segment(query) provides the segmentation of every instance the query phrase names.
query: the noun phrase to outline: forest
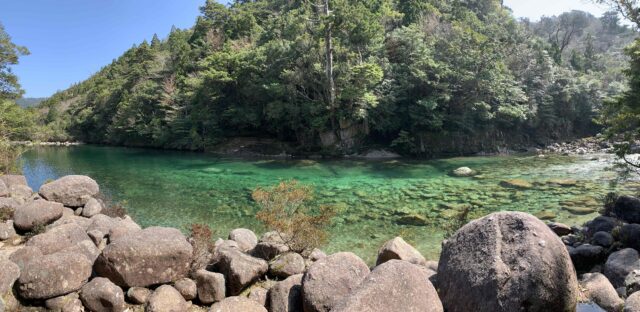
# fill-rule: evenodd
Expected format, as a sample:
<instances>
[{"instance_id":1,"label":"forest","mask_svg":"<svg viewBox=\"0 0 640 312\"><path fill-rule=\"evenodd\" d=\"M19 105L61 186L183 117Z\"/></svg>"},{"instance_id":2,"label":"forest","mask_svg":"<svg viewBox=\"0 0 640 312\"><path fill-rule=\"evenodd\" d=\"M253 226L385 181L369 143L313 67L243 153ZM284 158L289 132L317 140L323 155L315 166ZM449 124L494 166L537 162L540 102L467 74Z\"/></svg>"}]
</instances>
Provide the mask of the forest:
<instances>
[{"instance_id":1,"label":"forest","mask_svg":"<svg viewBox=\"0 0 640 312\"><path fill-rule=\"evenodd\" d=\"M627 90L625 71L629 60L622 50L638 37L633 28L622 25L615 11L596 17L578 10L536 21L518 20L497 0L380 0L307 2L273 0L237 1L227 6L208 0L192 29L173 29L167 38L157 38L137 44L90 78L50 97L38 106L38 140L76 140L92 143L206 151L234 137L271 138L290 143L300 153L350 154L371 147L383 147L408 156L434 156L444 154L466 154L508 148L528 147L593 135L603 130L602 106Z\"/></svg>"}]
</instances>

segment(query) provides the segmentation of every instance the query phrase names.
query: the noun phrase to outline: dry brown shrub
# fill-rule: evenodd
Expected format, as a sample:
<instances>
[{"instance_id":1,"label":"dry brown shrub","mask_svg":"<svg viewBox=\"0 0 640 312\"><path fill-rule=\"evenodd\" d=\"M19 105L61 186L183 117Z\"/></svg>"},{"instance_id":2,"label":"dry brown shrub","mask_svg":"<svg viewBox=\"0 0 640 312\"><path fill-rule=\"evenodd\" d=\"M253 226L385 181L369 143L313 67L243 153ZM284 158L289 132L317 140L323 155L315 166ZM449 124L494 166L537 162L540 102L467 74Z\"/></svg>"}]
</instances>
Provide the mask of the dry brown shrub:
<instances>
[{"instance_id":1,"label":"dry brown shrub","mask_svg":"<svg viewBox=\"0 0 640 312\"><path fill-rule=\"evenodd\" d=\"M191 272L193 273L198 270L206 268L211 262L213 258L215 247L213 240L214 232L207 224L191 224L190 229L189 241L193 248L193 254L191 266Z\"/></svg>"},{"instance_id":2,"label":"dry brown shrub","mask_svg":"<svg viewBox=\"0 0 640 312\"><path fill-rule=\"evenodd\" d=\"M125 207L127 203L126 201L122 201L118 202L114 201L111 197L103 193L99 193L94 197L98 200L102 202L103 206L102 212L100 213L110 217L115 217L124 218L128 214Z\"/></svg>"},{"instance_id":3,"label":"dry brown shrub","mask_svg":"<svg viewBox=\"0 0 640 312\"><path fill-rule=\"evenodd\" d=\"M325 205L314 208L308 205L313 198L312 188L299 184L296 180L291 181L284 181L274 186L266 188L256 188L252 194L252 198L261 208L256 217L268 228L277 232L288 247L293 251L301 253L308 252L326 243L328 236L327 227L331 224L331 220L335 215L335 208Z\"/></svg>"}]
</instances>

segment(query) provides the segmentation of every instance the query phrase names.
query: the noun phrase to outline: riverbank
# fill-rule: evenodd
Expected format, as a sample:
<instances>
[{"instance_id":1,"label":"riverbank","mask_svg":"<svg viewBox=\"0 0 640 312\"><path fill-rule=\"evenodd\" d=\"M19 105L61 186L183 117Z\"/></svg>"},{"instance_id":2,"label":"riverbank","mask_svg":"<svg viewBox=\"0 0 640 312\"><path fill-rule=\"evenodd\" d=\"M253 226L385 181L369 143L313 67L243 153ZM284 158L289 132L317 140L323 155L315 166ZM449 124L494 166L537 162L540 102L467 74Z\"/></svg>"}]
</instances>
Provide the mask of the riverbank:
<instances>
[{"instance_id":1,"label":"riverbank","mask_svg":"<svg viewBox=\"0 0 640 312\"><path fill-rule=\"evenodd\" d=\"M628 311L640 311L640 262L637 250L640 246L640 199L627 196L611 198L602 214L582 227L571 227L556 223L545 224L534 216L519 212L497 212L468 223L445 241L438 261L430 261L400 237L389 240L379 248L375 265L370 267L360 258L347 250L328 255L318 249L302 254L292 252L277 233L269 232L259 237L248 229L233 229L226 239L202 240L200 236L185 237L177 228L149 227L144 229L128 216L107 216L116 213L97 198L100 188L94 180L85 176L68 176L43 185L37 193L32 192L23 176L0 176L0 210L3 221L0 225L0 271L0 310L11 311L24 310L93 311L204 311L444 311L575 311L582 301L593 301L608 311L619 311L624 305Z\"/></svg>"}]
</instances>

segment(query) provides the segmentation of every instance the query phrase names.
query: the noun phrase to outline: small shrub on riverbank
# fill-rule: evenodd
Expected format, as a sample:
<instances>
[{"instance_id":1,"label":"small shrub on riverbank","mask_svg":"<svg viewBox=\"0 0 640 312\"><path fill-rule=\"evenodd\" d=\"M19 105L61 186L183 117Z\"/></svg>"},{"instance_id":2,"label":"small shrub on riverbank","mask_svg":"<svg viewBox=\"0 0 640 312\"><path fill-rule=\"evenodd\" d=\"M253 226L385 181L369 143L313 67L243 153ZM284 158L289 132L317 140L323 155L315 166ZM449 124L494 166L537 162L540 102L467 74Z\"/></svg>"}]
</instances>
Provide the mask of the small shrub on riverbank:
<instances>
[{"instance_id":1,"label":"small shrub on riverbank","mask_svg":"<svg viewBox=\"0 0 640 312\"><path fill-rule=\"evenodd\" d=\"M0 175L5 174L20 174L21 172L18 159L20 158L20 156L24 151L22 147L12 145L6 140L0 139Z\"/></svg>"},{"instance_id":2,"label":"small shrub on riverbank","mask_svg":"<svg viewBox=\"0 0 640 312\"><path fill-rule=\"evenodd\" d=\"M190 231L189 241L193 247L193 254L191 266L191 271L192 273L205 268L211 263L215 249L215 245L213 241L214 232L207 224L191 224Z\"/></svg>"},{"instance_id":3,"label":"small shrub on riverbank","mask_svg":"<svg viewBox=\"0 0 640 312\"><path fill-rule=\"evenodd\" d=\"M12 219L14 211L12 208L8 207L2 207L4 208L0 208L0 223L5 222L11 219Z\"/></svg>"},{"instance_id":4,"label":"small shrub on riverbank","mask_svg":"<svg viewBox=\"0 0 640 312\"><path fill-rule=\"evenodd\" d=\"M618 194L613 192L610 192L604 197L603 202L603 208L600 210L600 214L606 216L611 216L612 214L613 209L618 198Z\"/></svg>"},{"instance_id":5,"label":"small shrub on riverbank","mask_svg":"<svg viewBox=\"0 0 640 312\"><path fill-rule=\"evenodd\" d=\"M256 216L266 227L279 233L283 241L291 250L302 253L307 252L326 243L328 236L327 228L331 224L331 220L335 215L335 209L330 206L311 207L310 203L313 198L312 188L299 184L296 180L282 182L272 187L262 188L256 188L252 194L252 198L261 208Z\"/></svg>"},{"instance_id":6,"label":"small shrub on riverbank","mask_svg":"<svg viewBox=\"0 0 640 312\"><path fill-rule=\"evenodd\" d=\"M37 224L28 232L24 234L24 237L25 241L28 241L33 237L40 234L44 233L46 230L46 226L42 224Z\"/></svg>"}]
</instances>

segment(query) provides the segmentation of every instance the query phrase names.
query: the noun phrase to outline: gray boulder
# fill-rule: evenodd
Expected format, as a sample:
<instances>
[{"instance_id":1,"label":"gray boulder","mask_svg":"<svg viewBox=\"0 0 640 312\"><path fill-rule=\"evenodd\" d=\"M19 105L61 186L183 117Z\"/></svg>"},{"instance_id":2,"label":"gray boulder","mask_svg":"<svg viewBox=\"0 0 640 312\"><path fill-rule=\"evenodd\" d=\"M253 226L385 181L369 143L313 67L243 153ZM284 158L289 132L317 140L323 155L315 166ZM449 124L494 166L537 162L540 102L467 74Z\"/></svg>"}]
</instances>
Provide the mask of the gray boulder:
<instances>
[{"instance_id":1,"label":"gray boulder","mask_svg":"<svg viewBox=\"0 0 640 312\"><path fill-rule=\"evenodd\" d=\"M91 197L84 206L81 214L83 217L90 218L102 212L103 206L103 204L98 200L92 197Z\"/></svg>"},{"instance_id":2,"label":"gray boulder","mask_svg":"<svg viewBox=\"0 0 640 312\"><path fill-rule=\"evenodd\" d=\"M628 296L635 292L640 291L640 270L632 270L625 278L625 295Z\"/></svg>"},{"instance_id":3,"label":"gray boulder","mask_svg":"<svg viewBox=\"0 0 640 312\"><path fill-rule=\"evenodd\" d=\"M640 310L640 292L636 292L627 298L625 302L624 308L623 312L639 312Z\"/></svg>"},{"instance_id":4,"label":"gray boulder","mask_svg":"<svg viewBox=\"0 0 640 312\"><path fill-rule=\"evenodd\" d=\"M197 288L198 297L201 303L206 304L211 304L211 303L223 300L226 296L225 279L223 274L219 273L211 272L203 269L195 272L194 274L194 278L196 282Z\"/></svg>"},{"instance_id":5,"label":"gray boulder","mask_svg":"<svg viewBox=\"0 0 640 312\"><path fill-rule=\"evenodd\" d=\"M269 274L272 276L282 278L286 278L293 275L304 273L305 267L305 260L300 254L292 252L288 252L277 256L269 262Z\"/></svg>"},{"instance_id":6,"label":"gray boulder","mask_svg":"<svg viewBox=\"0 0 640 312\"><path fill-rule=\"evenodd\" d=\"M176 289L169 285L162 285L153 292L149 298L147 305L145 309L146 312L186 312L190 306L183 297Z\"/></svg>"},{"instance_id":7,"label":"gray boulder","mask_svg":"<svg viewBox=\"0 0 640 312\"><path fill-rule=\"evenodd\" d=\"M96 312L123 312L126 308L124 294L122 289L105 278L97 277L82 287L80 298L85 307L91 311Z\"/></svg>"},{"instance_id":8,"label":"gray boulder","mask_svg":"<svg viewBox=\"0 0 640 312\"><path fill-rule=\"evenodd\" d=\"M624 307L624 301L619 297L617 292L606 277L600 273L586 273L581 276L580 283L583 290L583 294L592 301L594 302L607 311L612 312L618 312Z\"/></svg>"},{"instance_id":9,"label":"gray boulder","mask_svg":"<svg viewBox=\"0 0 640 312\"><path fill-rule=\"evenodd\" d=\"M223 274L225 278L227 289L227 295L238 295L243 289L263 276L268 271L268 265L266 261L248 255L235 248L221 248L217 250L216 258L216 262L215 266L219 272Z\"/></svg>"},{"instance_id":10,"label":"gray boulder","mask_svg":"<svg viewBox=\"0 0 640 312\"><path fill-rule=\"evenodd\" d=\"M310 266L304 275L302 283L304 308L305 312L327 312L334 308L339 302L350 295L353 291L366 277L371 272L365 262L354 254L347 252L341 252L326 257L315 262Z\"/></svg>"},{"instance_id":11,"label":"gray boulder","mask_svg":"<svg viewBox=\"0 0 640 312\"><path fill-rule=\"evenodd\" d=\"M152 292L148 288L140 287L132 287L128 289L127 294L127 299L134 304L146 304Z\"/></svg>"},{"instance_id":12,"label":"gray boulder","mask_svg":"<svg viewBox=\"0 0 640 312\"><path fill-rule=\"evenodd\" d=\"M397 237L393 239L388 241L379 249L377 258L376 265L379 265L390 260L394 259L407 261L418 265L422 265L426 264L426 260L422 254L412 246L404 241L401 237Z\"/></svg>"},{"instance_id":13,"label":"gray boulder","mask_svg":"<svg viewBox=\"0 0 640 312\"><path fill-rule=\"evenodd\" d=\"M548 224L549 228L555 233L559 236L564 236L572 233L573 231L570 226L567 225L562 223L553 222Z\"/></svg>"},{"instance_id":14,"label":"gray boulder","mask_svg":"<svg viewBox=\"0 0 640 312\"><path fill-rule=\"evenodd\" d=\"M0 180L4 183L7 188L9 188L12 186L20 185L24 186L28 186L28 184L25 176L21 175L0 175Z\"/></svg>"},{"instance_id":15,"label":"gray boulder","mask_svg":"<svg viewBox=\"0 0 640 312\"><path fill-rule=\"evenodd\" d=\"M219 302L214 304L209 310L209 312L267 312L266 308L258 303L245 297L240 297L236 296L234 297L229 297Z\"/></svg>"},{"instance_id":16,"label":"gray boulder","mask_svg":"<svg viewBox=\"0 0 640 312\"><path fill-rule=\"evenodd\" d=\"M613 209L613 213L619 218L627 222L632 223L640 223L640 199L632 196L623 195L619 196L614 205Z\"/></svg>"},{"instance_id":17,"label":"gray boulder","mask_svg":"<svg viewBox=\"0 0 640 312\"><path fill-rule=\"evenodd\" d=\"M591 236L597 232L603 231L609 233L616 227L618 222L615 218L611 217L603 216L599 216L586 223L586 229Z\"/></svg>"},{"instance_id":18,"label":"gray boulder","mask_svg":"<svg viewBox=\"0 0 640 312\"><path fill-rule=\"evenodd\" d=\"M625 224L620 228L619 235L620 240L625 247L630 247L640 251L640 224Z\"/></svg>"},{"instance_id":19,"label":"gray boulder","mask_svg":"<svg viewBox=\"0 0 640 312\"><path fill-rule=\"evenodd\" d=\"M14 212L14 225L18 230L25 231L29 231L39 225L43 226L53 222L61 217L63 212L63 205L59 203L42 200L35 200L21 206Z\"/></svg>"},{"instance_id":20,"label":"gray boulder","mask_svg":"<svg viewBox=\"0 0 640 312\"><path fill-rule=\"evenodd\" d=\"M608 232L600 231L601 232L596 232L593 236L591 241L593 245L601 246L604 248L608 248L614 243L614 239L612 235Z\"/></svg>"},{"instance_id":21,"label":"gray boulder","mask_svg":"<svg viewBox=\"0 0 640 312\"><path fill-rule=\"evenodd\" d=\"M92 262L84 256L69 252L62 251L54 254L41 256L23 263L24 267L21 270L21 274L17 282L17 290L20 296L26 299L48 299L70 293L78 290L85 285L92 273Z\"/></svg>"},{"instance_id":22,"label":"gray boulder","mask_svg":"<svg viewBox=\"0 0 640 312\"><path fill-rule=\"evenodd\" d=\"M252 250L257 245L258 241L257 237L254 232L248 229L240 228L231 231L229 235L228 239L232 240L238 243L239 248L244 252L248 252Z\"/></svg>"},{"instance_id":23,"label":"gray boulder","mask_svg":"<svg viewBox=\"0 0 640 312\"><path fill-rule=\"evenodd\" d=\"M302 280L303 276L302 274L297 274L289 277L282 281L276 283L268 292L270 307L270 312L303 312Z\"/></svg>"},{"instance_id":24,"label":"gray boulder","mask_svg":"<svg viewBox=\"0 0 640 312\"><path fill-rule=\"evenodd\" d=\"M252 251L252 256L260 258L269 261L278 255L290 251L289 247L285 244L280 234L276 232L272 231L264 233L257 244Z\"/></svg>"},{"instance_id":25,"label":"gray boulder","mask_svg":"<svg viewBox=\"0 0 640 312\"><path fill-rule=\"evenodd\" d=\"M99 192L99 187L96 181L87 176L73 175L69 175L41 186L39 193L45 199L61 203L69 207L82 207L88 202L90 198L95 197Z\"/></svg>"},{"instance_id":26,"label":"gray boulder","mask_svg":"<svg viewBox=\"0 0 640 312\"><path fill-rule=\"evenodd\" d=\"M589 244L583 244L577 247L569 249L569 254L576 269L579 270L587 270L591 269L595 265L601 263L606 255L605 251L603 247Z\"/></svg>"},{"instance_id":27,"label":"gray boulder","mask_svg":"<svg viewBox=\"0 0 640 312\"><path fill-rule=\"evenodd\" d=\"M172 228L151 227L146 229L128 234L106 246L97 260L94 268L99 276L106 277L118 285L126 288L135 286L144 287L156 284L172 282L186 276L189 270L192 253L192 247L180 231Z\"/></svg>"},{"instance_id":28,"label":"gray boulder","mask_svg":"<svg viewBox=\"0 0 640 312\"><path fill-rule=\"evenodd\" d=\"M417 312L443 312L443 307L435 288L429 281L426 272L426 268L404 261L396 260L390 260L376 267L353 293L331 310L333 312L378 312L394 311Z\"/></svg>"},{"instance_id":29,"label":"gray boulder","mask_svg":"<svg viewBox=\"0 0 640 312\"><path fill-rule=\"evenodd\" d=\"M83 305L79 298L79 294L74 292L69 294L45 300L45 307L51 311L62 312L84 312L85 310Z\"/></svg>"},{"instance_id":30,"label":"gray boulder","mask_svg":"<svg viewBox=\"0 0 640 312\"><path fill-rule=\"evenodd\" d=\"M13 220L8 220L8 221L0 223L0 241L8 240L16 235L14 224Z\"/></svg>"},{"instance_id":31,"label":"gray boulder","mask_svg":"<svg viewBox=\"0 0 640 312\"><path fill-rule=\"evenodd\" d=\"M30 246L38 248L44 255L55 253L59 251L76 245L83 241L92 241L81 227L73 223L69 223L53 228L46 232L32 237L24 246Z\"/></svg>"},{"instance_id":32,"label":"gray boulder","mask_svg":"<svg viewBox=\"0 0 640 312\"><path fill-rule=\"evenodd\" d=\"M5 294L11 290L15 281L19 278L20 274L20 269L17 265L10 261L0 259L0 268L2 268L0 271L0 298L2 298Z\"/></svg>"},{"instance_id":33,"label":"gray boulder","mask_svg":"<svg viewBox=\"0 0 640 312\"><path fill-rule=\"evenodd\" d=\"M32 200L33 198L32 199L33 192L31 188L25 185L13 185L9 187L9 196L21 205L27 203L27 202Z\"/></svg>"},{"instance_id":34,"label":"gray boulder","mask_svg":"<svg viewBox=\"0 0 640 312\"><path fill-rule=\"evenodd\" d=\"M189 301L195 299L197 296L197 286L194 280L187 278L181 278L175 282L174 287L181 294L185 300Z\"/></svg>"},{"instance_id":35,"label":"gray boulder","mask_svg":"<svg viewBox=\"0 0 640 312\"><path fill-rule=\"evenodd\" d=\"M576 275L568 253L560 238L541 221L529 214L518 212L498 212L471 222L461 228L448 240L444 241L437 274L437 281L444 308L450 312L473 311L560 311L575 311L579 292Z\"/></svg>"},{"instance_id":36,"label":"gray boulder","mask_svg":"<svg viewBox=\"0 0 640 312\"><path fill-rule=\"evenodd\" d=\"M640 269L640 258L638 252L631 248L626 248L611 254L606 261L604 268L604 274L611 282L614 288L624 287L624 282L627 275L634 270Z\"/></svg>"},{"instance_id":37,"label":"gray boulder","mask_svg":"<svg viewBox=\"0 0 640 312\"><path fill-rule=\"evenodd\" d=\"M251 300L255 301L263 306L267 307L268 303L268 294L269 290L260 286L254 286L249 289L249 292L247 296L250 300Z\"/></svg>"}]
</instances>

